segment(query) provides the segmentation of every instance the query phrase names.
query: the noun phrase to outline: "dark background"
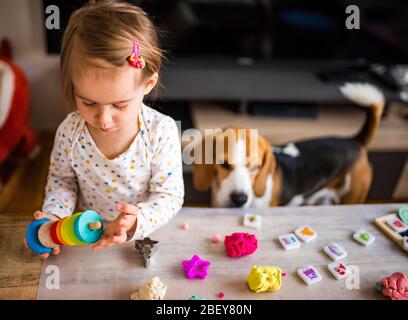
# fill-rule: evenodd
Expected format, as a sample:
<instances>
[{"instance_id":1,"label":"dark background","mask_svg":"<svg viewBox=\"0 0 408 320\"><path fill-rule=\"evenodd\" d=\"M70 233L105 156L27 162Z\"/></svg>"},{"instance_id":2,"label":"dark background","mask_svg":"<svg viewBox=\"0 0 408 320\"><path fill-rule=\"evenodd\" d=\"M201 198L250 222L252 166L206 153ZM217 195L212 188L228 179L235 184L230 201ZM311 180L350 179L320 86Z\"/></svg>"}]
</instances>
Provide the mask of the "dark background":
<instances>
[{"instance_id":1,"label":"dark background","mask_svg":"<svg viewBox=\"0 0 408 320\"><path fill-rule=\"evenodd\" d=\"M176 58L186 56L210 56L249 57L260 59L345 59L349 60L362 59L372 62L393 63L403 63L408 61L408 0L358 0L354 1L338 0L212 0L159 0L139 1L128 1L143 8L150 15L160 31L161 44ZM44 7L53 4L59 6L61 13L61 31L46 30L48 53L58 53L61 35L71 13L88 1L82 0L44 0ZM360 9L360 30L348 30L345 26L345 21L348 15L344 11L349 4L357 5Z\"/></svg>"}]
</instances>

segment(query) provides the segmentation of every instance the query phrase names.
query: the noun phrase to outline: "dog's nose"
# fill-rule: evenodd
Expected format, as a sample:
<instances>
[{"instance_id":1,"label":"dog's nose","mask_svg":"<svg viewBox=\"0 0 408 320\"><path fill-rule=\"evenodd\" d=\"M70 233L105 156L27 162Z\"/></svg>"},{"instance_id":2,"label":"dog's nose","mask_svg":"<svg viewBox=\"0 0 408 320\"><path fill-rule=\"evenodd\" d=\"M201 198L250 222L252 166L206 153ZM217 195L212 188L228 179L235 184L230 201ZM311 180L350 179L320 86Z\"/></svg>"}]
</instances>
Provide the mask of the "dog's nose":
<instances>
[{"instance_id":1,"label":"dog's nose","mask_svg":"<svg viewBox=\"0 0 408 320\"><path fill-rule=\"evenodd\" d=\"M244 205L247 202L248 198L247 194L246 194L242 192L234 192L230 194L230 199L232 203L235 207L240 207Z\"/></svg>"}]
</instances>

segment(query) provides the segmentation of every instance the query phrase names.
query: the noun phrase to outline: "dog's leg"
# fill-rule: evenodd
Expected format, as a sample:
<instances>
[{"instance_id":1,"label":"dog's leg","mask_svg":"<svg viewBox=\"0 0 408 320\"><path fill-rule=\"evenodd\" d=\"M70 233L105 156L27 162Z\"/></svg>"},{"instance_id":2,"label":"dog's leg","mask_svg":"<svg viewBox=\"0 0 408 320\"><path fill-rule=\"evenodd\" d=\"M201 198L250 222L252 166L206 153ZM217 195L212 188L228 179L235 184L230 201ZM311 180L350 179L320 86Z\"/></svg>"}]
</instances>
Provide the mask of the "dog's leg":
<instances>
[{"instance_id":1,"label":"dog's leg","mask_svg":"<svg viewBox=\"0 0 408 320\"><path fill-rule=\"evenodd\" d=\"M352 168L349 173L350 177L350 190L342 199L341 204L357 204L364 203L367 197L372 181L372 170L371 166L368 161L366 150L362 150L359 158Z\"/></svg>"},{"instance_id":2,"label":"dog's leg","mask_svg":"<svg viewBox=\"0 0 408 320\"><path fill-rule=\"evenodd\" d=\"M303 203L304 205L305 198L301 195L297 195L293 197L286 206L291 207L297 207L302 205Z\"/></svg>"}]
</instances>

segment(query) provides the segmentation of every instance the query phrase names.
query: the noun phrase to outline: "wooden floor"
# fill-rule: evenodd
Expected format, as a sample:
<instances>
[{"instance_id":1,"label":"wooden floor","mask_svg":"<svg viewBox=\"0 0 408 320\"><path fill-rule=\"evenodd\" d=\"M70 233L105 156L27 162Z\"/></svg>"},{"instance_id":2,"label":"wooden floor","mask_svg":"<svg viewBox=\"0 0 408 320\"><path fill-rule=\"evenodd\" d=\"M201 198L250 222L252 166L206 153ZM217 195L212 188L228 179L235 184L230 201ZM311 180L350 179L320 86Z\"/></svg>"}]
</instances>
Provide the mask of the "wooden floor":
<instances>
[{"instance_id":1,"label":"wooden floor","mask_svg":"<svg viewBox=\"0 0 408 320\"><path fill-rule=\"evenodd\" d=\"M47 176L49 161L49 157L53 142L53 133L44 133L40 135L40 142L41 148L36 157L23 163L15 172L2 191L0 197L0 300L7 299L35 299L42 266L41 260L33 253L24 247L23 242L24 237L27 226L31 219L34 211L41 208L44 194L44 188Z\"/></svg>"},{"instance_id":2,"label":"wooden floor","mask_svg":"<svg viewBox=\"0 0 408 320\"><path fill-rule=\"evenodd\" d=\"M35 210L41 209L44 196L44 191L48 170L50 153L53 145L54 133L46 132L40 133L40 149L38 154L33 159L28 160L19 167L13 175L11 179L6 185L5 189L0 193L0 212L11 212L20 215L27 215L31 216Z\"/></svg>"}]
</instances>

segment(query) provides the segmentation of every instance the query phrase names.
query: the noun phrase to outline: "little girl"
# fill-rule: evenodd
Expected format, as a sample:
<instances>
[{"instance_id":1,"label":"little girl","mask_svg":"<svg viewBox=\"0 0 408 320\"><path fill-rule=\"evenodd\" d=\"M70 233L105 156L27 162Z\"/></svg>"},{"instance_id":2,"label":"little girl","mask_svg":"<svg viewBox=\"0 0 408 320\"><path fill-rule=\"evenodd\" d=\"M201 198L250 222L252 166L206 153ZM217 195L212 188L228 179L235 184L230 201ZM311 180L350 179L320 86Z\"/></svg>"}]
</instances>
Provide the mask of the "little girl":
<instances>
[{"instance_id":1,"label":"little girl","mask_svg":"<svg viewBox=\"0 0 408 320\"><path fill-rule=\"evenodd\" d=\"M182 207L184 196L180 140L175 121L143 104L143 98L157 86L163 51L159 50L156 30L144 11L125 2L103 1L94 1L72 14L63 37L61 56L62 87L68 102L77 109L68 115L58 128L51 156L45 199L42 210L34 213L35 219L49 218L55 220L71 215L78 210L96 210L106 222L103 238L93 248L97 249L145 237L169 221ZM53 254L59 254L59 248L54 248ZM46 259L49 254L42 254L41 258Z\"/></svg>"}]
</instances>

